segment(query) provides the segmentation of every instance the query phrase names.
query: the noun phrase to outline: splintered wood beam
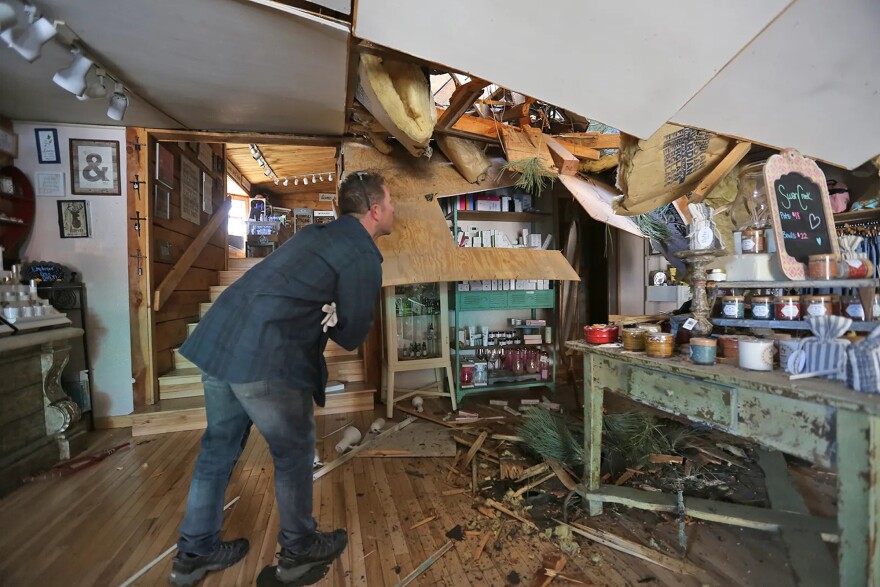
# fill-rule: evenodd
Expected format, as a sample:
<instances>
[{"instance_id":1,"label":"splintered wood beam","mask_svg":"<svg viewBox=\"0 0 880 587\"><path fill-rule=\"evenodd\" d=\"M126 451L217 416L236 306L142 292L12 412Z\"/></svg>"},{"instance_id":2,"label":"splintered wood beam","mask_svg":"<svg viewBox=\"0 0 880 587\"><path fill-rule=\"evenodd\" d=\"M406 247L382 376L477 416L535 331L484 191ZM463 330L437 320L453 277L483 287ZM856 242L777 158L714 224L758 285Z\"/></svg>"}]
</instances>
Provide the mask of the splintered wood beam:
<instances>
[{"instance_id":1,"label":"splintered wood beam","mask_svg":"<svg viewBox=\"0 0 880 587\"><path fill-rule=\"evenodd\" d=\"M576 175L579 167L579 159L557 141L551 137L548 136L543 139L550 151L551 156L558 169L559 175Z\"/></svg>"},{"instance_id":2,"label":"splintered wood beam","mask_svg":"<svg viewBox=\"0 0 880 587\"><path fill-rule=\"evenodd\" d=\"M435 127L436 131L441 133L459 137L496 143L500 141L500 132L499 127L504 126L499 122L491 119L487 119L468 115L464 115L457 119L451 127L443 129ZM446 110L441 108L437 108L437 112L438 120L444 117Z\"/></svg>"},{"instance_id":3,"label":"splintered wood beam","mask_svg":"<svg viewBox=\"0 0 880 587\"><path fill-rule=\"evenodd\" d=\"M568 561L567 557L563 554L545 556L542 562L542 569L536 573L530 587L548 587L564 568Z\"/></svg>"},{"instance_id":4,"label":"splintered wood beam","mask_svg":"<svg viewBox=\"0 0 880 587\"><path fill-rule=\"evenodd\" d=\"M620 134L615 134L592 132L581 132L579 133L563 133L555 136L555 137L578 143L585 147L589 147L597 149L620 149Z\"/></svg>"},{"instance_id":5,"label":"splintered wood beam","mask_svg":"<svg viewBox=\"0 0 880 587\"><path fill-rule=\"evenodd\" d=\"M519 121L523 119L530 120L530 107L534 100L526 100L525 102L513 106L505 110L502 116L502 121L507 122L505 121L515 120Z\"/></svg>"},{"instance_id":6,"label":"splintered wood beam","mask_svg":"<svg viewBox=\"0 0 880 587\"><path fill-rule=\"evenodd\" d=\"M598 160L601 155L597 149L585 146L579 142L555 137L553 137L555 140L577 158L593 160Z\"/></svg>"},{"instance_id":7,"label":"splintered wood beam","mask_svg":"<svg viewBox=\"0 0 880 587\"><path fill-rule=\"evenodd\" d=\"M471 461L475 456L488 436L488 432L483 431L474 443L472 444L470 449L466 455L464 460L462 464L462 468L467 468Z\"/></svg>"},{"instance_id":8,"label":"splintered wood beam","mask_svg":"<svg viewBox=\"0 0 880 587\"><path fill-rule=\"evenodd\" d=\"M708 194L745 156L750 151L752 144L748 142L738 142L736 146L720 161L710 173L705 176L691 193L689 197L689 203L699 203L703 201Z\"/></svg>"},{"instance_id":9,"label":"splintered wood beam","mask_svg":"<svg viewBox=\"0 0 880 587\"><path fill-rule=\"evenodd\" d=\"M472 106L475 100L480 96L484 89L489 84L486 81L474 78L468 82L457 87L451 97L449 106L438 119L435 130L446 130L452 127Z\"/></svg>"},{"instance_id":10,"label":"splintered wood beam","mask_svg":"<svg viewBox=\"0 0 880 587\"><path fill-rule=\"evenodd\" d=\"M507 160L510 162L538 157L549 170L556 171L556 167L544 138L550 135L545 135L538 129L529 127L522 129L502 124L500 128Z\"/></svg>"}]
</instances>

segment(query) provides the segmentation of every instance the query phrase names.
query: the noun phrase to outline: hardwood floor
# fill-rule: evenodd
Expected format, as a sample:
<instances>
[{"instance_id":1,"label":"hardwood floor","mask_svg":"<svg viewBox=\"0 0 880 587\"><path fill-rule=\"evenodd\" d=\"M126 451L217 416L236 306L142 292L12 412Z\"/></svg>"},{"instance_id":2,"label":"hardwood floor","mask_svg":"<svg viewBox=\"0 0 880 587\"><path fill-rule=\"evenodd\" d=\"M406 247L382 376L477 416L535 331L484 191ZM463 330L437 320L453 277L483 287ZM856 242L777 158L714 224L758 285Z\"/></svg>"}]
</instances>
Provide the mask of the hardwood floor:
<instances>
[{"instance_id":1,"label":"hardwood floor","mask_svg":"<svg viewBox=\"0 0 880 587\"><path fill-rule=\"evenodd\" d=\"M201 431L192 431L132 439L128 428L95 433L90 452L131 441L134 446L70 477L31 483L0 501L0 586L118 586L175 543ZM347 527L350 545L320 586L392 586L447 542L446 532L457 525L493 532L479 561L473 559L479 538L467 537L430 567L415 584L455 587L504 586L515 571L524 584L530 584L544 554L559 553L557 543L527 531L521 523L506 519L488 520L473 509L474 498L468 493L445 497L448 458L354 458L314 484L314 510L321 528ZM705 577L687 577L584 540L564 571L596 585L772 585L782 587L794 584L781 540L773 534L703 523L693 526L688 560L703 570ZM273 561L279 522L274 505L273 468L265 441L254 432L233 475L226 499L241 498L225 515L224 537L249 537L252 547L243 562L221 573L210 573L203 586L251 585L263 566ZM603 517L588 522L676 557L676 524L650 513L609 508ZM378 405L375 414L366 412L318 417L318 438L351 420L364 431L383 408ZM164 585L171 565L169 555L134 584ZM324 461L334 459L338 434L318 442ZM435 520L411 529L415 523L435 515ZM572 584L557 578L553 585Z\"/></svg>"}]
</instances>

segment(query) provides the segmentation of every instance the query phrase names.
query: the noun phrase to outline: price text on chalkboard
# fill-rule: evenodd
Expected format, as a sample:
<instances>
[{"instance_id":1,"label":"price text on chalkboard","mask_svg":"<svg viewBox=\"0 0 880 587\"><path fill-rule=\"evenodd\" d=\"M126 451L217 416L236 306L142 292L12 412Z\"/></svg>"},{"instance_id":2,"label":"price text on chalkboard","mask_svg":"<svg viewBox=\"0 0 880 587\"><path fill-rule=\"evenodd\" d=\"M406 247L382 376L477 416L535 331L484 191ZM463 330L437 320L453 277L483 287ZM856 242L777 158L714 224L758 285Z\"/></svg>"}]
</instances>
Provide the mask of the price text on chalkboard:
<instances>
[{"instance_id":1,"label":"price text on chalkboard","mask_svg":"<svg viewBox=\"0 0 880 587\"><path fill-rule=\"evenodd\" d=\"M789 172L773 182L773 194L776 199L784 248L790 256L806 264L808 256L833 252L832 242L829 236L829 223L826 217L821 190L815 182L797 172Z\"/></svg>"}]
</instances>

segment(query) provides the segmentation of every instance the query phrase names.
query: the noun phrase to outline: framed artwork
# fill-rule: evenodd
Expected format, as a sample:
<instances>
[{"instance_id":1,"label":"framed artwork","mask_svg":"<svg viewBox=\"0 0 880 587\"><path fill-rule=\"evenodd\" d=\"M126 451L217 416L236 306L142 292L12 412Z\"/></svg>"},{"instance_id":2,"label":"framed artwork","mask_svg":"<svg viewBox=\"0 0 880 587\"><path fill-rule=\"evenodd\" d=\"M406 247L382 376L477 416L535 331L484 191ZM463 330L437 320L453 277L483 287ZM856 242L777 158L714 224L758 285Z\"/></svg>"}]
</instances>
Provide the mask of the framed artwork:
<instances>
[{"instance_id":1,"label":"framed artwork","mask_svg":"<svg viewBox=\"0 0 880 587\"><path fill-rule=\"evenodd\" d=\"M206 169L213 170L213 151L211 145L207 143L196 143L198 151L197 152L199 160Z\"/></svg>"},{"instance_id":2,"label":"framed artwork","mask_svg":"<svg viewBox=\"0 0 880 587\"><path fill-rule=\"evenodd\" d=\"M35 195L46 197L65 197L64 182L64 172L36 172L35 177Z\"/></svg>"},{"instance_id":3,"label":"framed artwork","mask_svg":"<svg viewBox=\"0 0 880 587\"><path fill-rule=\"evenodd\" d=\"M214 182L213 177L202 171L202 195L203 193L202 211L210 215L213 214L213 188Z\"/></svg>"},{"instance_id":4,"label":"framed artwork","mask_svg":"<svg viewBox=\"0 0 880 587\"><path fill-rule=\"evenodd\" d=\"M197 165L185 157L181 157L180 186L180 208L181 218L199 226L201 217L201 182L200 171Z\"/></svg>"},{"instance_id":5,"label":"framed artwork","mask_svg":"<svg viewBox=\"0 0 880 587\"><path fill-rule=\"evenodd\" d=\"M53 128L38 128L34 130L36 139L38 159L40 164L57 164L61 163L60 156L60 150L58 140L57 130Z\"/></svg>"},{"instance_id":6,"label":"framed artwork","mask_svg":"<svg viewBox=\"0 0 880 587\"><path fill-rule=\"evenodd\" d=\"M71 193L78 195L121 195L121 188L119 152L119 141L75 139L69 139L70 151Z\"/></svg>"},{"instance_id":7,"label":"framed artwork","mask_svg":"<svg viewBox=\"0 0 880 587\"><path fill-rule=\"evenodd\" d=\"M163 146L162 143L156 142L156 180L164 184L169 188L173 188L174 170L175 162L173 153Z\"/></svg>"},{"instance_id":8,"label":"framed artwork","mask_svg":"<svg viewBox=\"0 0 880 587\"><path fill-rule=\"evenodd\" d=\"M58 218L61 238L88 238L90 234L88 208L88 202L84 200L60 200L57 202L58 210Z\"/></svg>"},{"instance_id":9,"label":"framed artwork","mask_svg":"<svg viewBox=\"0 0 880 587\"><path fill-rule=\"evenodd\" d=\"M157 183L155 186L154 209L154 214L156 218L170 219L170 190L166 187Z\"/></svg>"}]
</instances>

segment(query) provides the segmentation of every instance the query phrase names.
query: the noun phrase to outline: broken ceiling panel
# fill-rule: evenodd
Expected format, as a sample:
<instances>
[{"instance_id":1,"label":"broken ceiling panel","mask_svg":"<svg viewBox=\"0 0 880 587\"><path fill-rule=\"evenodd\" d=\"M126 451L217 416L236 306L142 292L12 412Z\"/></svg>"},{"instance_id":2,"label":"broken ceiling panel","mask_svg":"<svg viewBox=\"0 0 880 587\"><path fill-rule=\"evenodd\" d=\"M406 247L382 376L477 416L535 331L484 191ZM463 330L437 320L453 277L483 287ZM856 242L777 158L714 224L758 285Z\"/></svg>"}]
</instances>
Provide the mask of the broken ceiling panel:
<instances>
[{"instance_id":1,"label":"broken ceiling panel","mask_svg":"<svg viewBox=\"0 0 880 587\"><path fill-rule=\"evenodd\" d=\"M611 204L620 193L614 188L594 179L577 176L570 176L560 175L559 180L571 193L575 199L593 219L615 227L640 237L645 237L631 217L616 215Z\"/></svg>"},{"instance_id":2,"label":"broken ceiling panel","mask_svg":"<svg viewBox=\"0 0 880 587\"><path fill-rule=\"evenodd\" d=\"M806 155L848 168L855 168L880 152L880 43L876 37L880 28L880 2L864 0L845 0L834 2L819 0L798 0L755 40L672 118L676 123L695 126L781 148L792 147Z\"/></svg>"},{"instance_id":3,"label":"broken ceiling panel","mask_svg":"<svg viewBox=\"0 0 880 587\"><path fill-rule=\"evenodd\" d=\"M790 0L751 0L721 3L686 0L669 3L646 3L633 0L613 2L590 0L550 0L528 10L539 10L541 15L529 15L527 10L500 1L446 0L441 9L426 11L424 4L407 0L360 0L357 5L356 36L467 73L601 121L636 136L647 137L657 130L787 5ZM503 47L502 53L490 47Z\"/></svg>"}]
</instances>

